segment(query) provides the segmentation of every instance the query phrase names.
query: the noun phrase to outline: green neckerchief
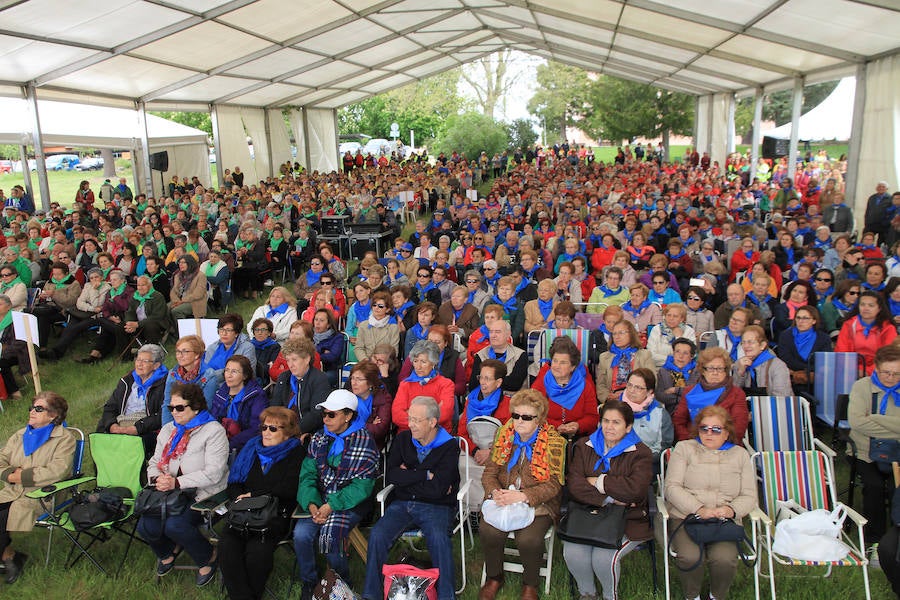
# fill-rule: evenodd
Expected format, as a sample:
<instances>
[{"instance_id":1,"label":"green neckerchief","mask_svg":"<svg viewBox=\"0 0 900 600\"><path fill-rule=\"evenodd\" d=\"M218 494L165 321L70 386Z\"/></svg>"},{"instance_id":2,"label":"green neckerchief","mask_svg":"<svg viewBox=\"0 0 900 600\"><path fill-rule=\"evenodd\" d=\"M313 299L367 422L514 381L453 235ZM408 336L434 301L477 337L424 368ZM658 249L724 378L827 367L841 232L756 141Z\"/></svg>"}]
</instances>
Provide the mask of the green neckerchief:
<instances>
[{"instance_id":1,"label":"green neckerchief","mask_svg":"<svg viewBox=\"0 0 900 600\"><path fill-rule=\"evenodd\" d=\"M138 212L142 213L146 210L149 205L148 201L143 203L138 203L137 208Z\"/></svg>"},{"instance_id":2,"label":"green neckerchief","mask_svg":"<svg viewBox=\"0 0 900 600\"><path fill-rule=\"evenodd\" d=\"M159 252L161 253L165 252L165 253L169 252L167 250L166 244L164 239L157 241L155 241L155 243Z\"/></svg>"},{"instance_id":3,"label":"green neckerchief","mask_svg":"<svg viewBox=\"0 0 900 600\"><path fill-rule=\"evenodd\" d=\"M66 281L70 278L67 276L60 280L55 279L57 278L51 278L50 282L55 286L55 289L60 289L66 286L67 285Z\"/></svg>"},{"instance_id":4,"label":"green neckerchief","mask_svg":"<svg viewBox=\"0 0 900 600\"><path fill-rule=\"evenodd\" d=\"M309 238L298 238L295 242L295 246L302 249L306 247L309 240Z\"/></svg>"},{"instance_id":5,"label":"green neckerchief","mask_svg":"<svg viewBox=\"0 0 900 600\"><path fill-rule=\"evenodd\" d=\"M101 272L103 276L104 281L105 280L107 279L109 274L114 267L110 266L112 267L105 268L101 268Z\"/></svg>"},{"instance_id":6,"label":"green neckerchief","mask_svg":"<svg viewBox=\"0 0 900 600\"><path fill-rule=\"evenodd\" d=\"M30 239L28 243L28 248L36 252L38 251L38 243L34 242L36 241L32 239Z\"/></svg>"},{"instance_id":7,"label":"green neckerchief","mask_svg":"<svg viewBox=\"0 0 900 600\"><path fill-rule=\"evenodd\" d=\"M190 244L191 243L186 243L185 248L185 252L193 252L194 254L198 254L198 243Z\"/></svg>"},{"instance_id":8,"label":"green neckerchief","mask_svg":"<svg viewBox=\"0 0 900 600\"><path fill-rule=\"evenodd\" d=\"M4 331L7 327L11 325L12 321L12 311L11 309L1 321L0 319L0 332Z\"/></svg>"},{"instance_id":9,"label":"green neckerchief","mask_svg":"<svg viewBox=\"0 0 900 600\"><path fill-rule=\"evenodd\" d=\"M187 212L191 212L189 210L191 206L190 200L186 202L182 202L179 207Z\"/></svg>"},{"instance_id":10,"label":"green neckerchief","mask_svg":"<svg viewBox=\"0 0 900 600\"><path fill-rule=\"evenodd\" d=\"M207 277L211 277L215 276L220 269L219 265L223 265L224 264L223 260L218 263L214 264L206 260L206 265L204 268L204 272Z\"/></svg>"},{"instance_id":11,"label":"green neckerchief","mask_svg":"<svg viewBox=\"0 0 900 600\"><path fill-rule=\"evenodd\" d=\"M252 244L252 242L246 242L242 240L237 240L235 243L235 248L237 249L246 248L244 247L249 248Z\"/></svg>"},{"instance_id":12,"label":"green neckerchief","mask_svg":"<svg viewBox=\"0 0 900 600\"><path fill-rule=\"evenodd\" d=\"M22 283L24 286L24 283L18 274L13 280L7 283L0 284L0 292L4 292L12 288L15 284Z\"/></svg>"},{"instance_id":13,"label":"green neckerchief","mask_svg":"<svg viewBox=\"0 0 900 600\"><path fill-rule=\"evenodd\" d=\"M145 272L146 276L150 277L151 281L151 282L155 282L156 279L163 275L164 271L160 270L155 274L151 275L149 272Z\"/></svg>"},{"instance_id":14,"label":"green neckerchief","mask_svg":"<svg viewBox=\"0 0 900 600\"><path fill-rule=\"evenodd\" d=\"M283 236L282 238L272 238L270 241L270 247L272 251L276 251L277 252L281 244L284 240Z\"/></svg>"},{"instance_id":15,"label":"green neckerchief","mask_svg":"<svg viewBox=\"0 0 900 600\"><path fill-rule=\"evenodd\" d=\"M146 295L141 295L136 291L133 295L134 299L138 300L139 304L142 305L154 294L155 290L152 286Z\"/></svg>"},{"instance_id":16,"label":"green neckerchief","mask_svg":"<svg viewBox=\"0 0 900 600\"><path fill-rule=\"evenodd\" d=\"M126 287L126 282L124 282L117 288L110 288L109 295L109 299L111 300L124 292Z\"/></svg>"}]
</instances>

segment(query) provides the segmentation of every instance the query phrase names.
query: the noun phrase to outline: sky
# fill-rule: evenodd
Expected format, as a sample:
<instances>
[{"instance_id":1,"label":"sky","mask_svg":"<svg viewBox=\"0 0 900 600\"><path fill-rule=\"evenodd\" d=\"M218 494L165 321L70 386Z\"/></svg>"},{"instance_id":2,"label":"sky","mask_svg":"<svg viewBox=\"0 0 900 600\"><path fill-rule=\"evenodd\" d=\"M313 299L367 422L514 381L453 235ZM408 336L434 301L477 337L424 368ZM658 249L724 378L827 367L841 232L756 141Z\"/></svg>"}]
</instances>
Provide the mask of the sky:
<instances>
[{"instance_id":1,"label":"sky","mask_svg":"<svg viewBox=\"0 0 900 600\"><path fill-rule=\"evenodd\" d=\"M515 50L511 55L512 59L509 64L508 70L509 76L515 78L513 85L504 96L494 116L498 119L509 122L519 118L527 118L531 116L526 105L534 93L536 86L536 67L545 62L544 59ZM475 95L469 88L465 81L461 81L459 87L460 94L464 97L475 99Z\"/></svg>"}]
</instances>

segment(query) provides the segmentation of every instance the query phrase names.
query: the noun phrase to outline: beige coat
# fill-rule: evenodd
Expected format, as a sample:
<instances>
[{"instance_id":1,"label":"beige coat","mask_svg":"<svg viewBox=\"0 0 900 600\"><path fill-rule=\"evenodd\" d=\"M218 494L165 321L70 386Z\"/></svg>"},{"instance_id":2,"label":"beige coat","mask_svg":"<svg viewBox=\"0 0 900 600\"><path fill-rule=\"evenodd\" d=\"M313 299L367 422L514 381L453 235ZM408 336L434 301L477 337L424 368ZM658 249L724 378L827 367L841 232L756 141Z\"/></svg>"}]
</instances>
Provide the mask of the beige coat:
<instances>
[{"instance_id":1,"label":"beige coat","mask_svg":"<svg viewBox=\"0 0 900 600\"><path fill-rule=\"evenodd\" d=\"M900 439L900 407L896 406L893 401L888 401L884 415L872 412L872 394L877 392L876 405L879 409L883 399L884 393L872 384L870 378L866 377L854 383L851 391L848 409L848 418L851 429L850 435L857 448L857 458L866 462L872 462L869 458L870 438ZM852 450L848 445L848 454Z\"/></svg>"},{"instance_id":2,"label":"beige coat","mask_svg":"<svg viewBox=\"0 0 900 600\"><path fill-rule=\"evenodd\" d=\"M196 500L201 501L225 489L227 485L229 446L227 435L221 424L214 421L200 426L193 430L184 453L180 456L171 460L168 465L168 473L180 473L177 477L178 486L183 489L196 489ZM166 445L172 437L175 428L174 423L166 423L158 433L155 451L148 463L147 470L148 480L152 480L161 474L157 466Z\"/></svg>"},{"instance_id":3,"label":"beige coat","mask_svg":"<svg viewBox=\"0 0 900 600\"><path fill-rule=\"evenodd\" d=\"M601 405L606 402L608 396L612 388L612 362L615 356L608 351L601 354L596 369L596 374L595 381L598 400ZM633 360L633 370L639 368L646 368L651 370L654 374L658 371L650 351L645 349L639 349L635 354Z\"/></svg>"},{"instance_id":4,"label":"beige coat","mask_svg":"<svg viewBox=\"0 0 900 600\"><path fill-rule=\"evenodd\" d=\"M207 279L205 273L198 271L192 280L190 285L183 296L178 293L180 289L182 276L180 271L175 274L170 293L170 298L171 302L180 301L191 303L192 313L195 318L205 317L207 310Z\"/></svg>"},{"instance_id":5,"label":"beige coat","mask_svg":"<svg viewBox=\"0 0 900 600\"><path fill-rule=\"evenodd\" d=\"M525 321L524 328L526 335L530 332L547 328L549 321L553 320L553 310L545 321L538 305L538 300L530 300L524 304L524 315ZM554 310L557 303L555 296L553 302Z\"/></svg>"},{"instance_id":6,"label":"beige coat","mask_svg":"<svg viewBox=\"0 0 900 600\"><path fill-rule=\"evenodd\" d=\"M94 288L93 284L87 283L83 289L76 303L77 309L94 314L101 307L110 288L109 283L103 282L98 288Z\"/></svg>"},{"instance_id":7,"label":"beige coat","mask_svg":"<svg viewBox=\"0 0 900 600\"><path fill-rule=\"evenodd\" d=\"M64 310L74 307L82 291L82 286L73 276L73 281L61 288L56 288L54 283L50 282L46 283L43 291L52 293L51 299L57 307Z\"/></svg>"},{"instance_id":8,"label":"beige coat","mask_svg":"<svg viewBox=\"0 0 900 600\"><path fill-rule=\"evenodd\" d=\"M7 523L7 531L32 531L35 519L42 511L39 501L27 498L25 494L47 485L60 481L71 475L75 448L75 437L62 426L57 426L52 430L50 439L27 458L24 453L23 438L25 428L20 429L10 438L0 452L0 479L5 483L0 492L0 503L12 502ZM8 480L10 474L18 468L22 468L22 483L11 484Z\"/></svg>"},{"instance_id":9,"label":"beige coat","mask_svg":"<svg viewBox=\"0 0 900 600\"><path fill-rule=\"evenodd\" d=\"M371 327L368 322L364 322L359 325L355 349L355 353L358 360L369 358L373 355L375 347L380 344L387 344L399 352L399 342L400 338L398 325L393 323L389 324L384 327Z\"/></svg>"},{"instance_id":10,"label":"beige coat","mask_svg":"<svg viewBox=\"0 0 900 600\"><path fill-rule=\"evenodd\" d=\"M24 283L18 282L9 289L2 293L10 299L12 305L10 310L21 311L26 308L28 299L27 294L27 289Z\"/></svg>"}]
</instances>

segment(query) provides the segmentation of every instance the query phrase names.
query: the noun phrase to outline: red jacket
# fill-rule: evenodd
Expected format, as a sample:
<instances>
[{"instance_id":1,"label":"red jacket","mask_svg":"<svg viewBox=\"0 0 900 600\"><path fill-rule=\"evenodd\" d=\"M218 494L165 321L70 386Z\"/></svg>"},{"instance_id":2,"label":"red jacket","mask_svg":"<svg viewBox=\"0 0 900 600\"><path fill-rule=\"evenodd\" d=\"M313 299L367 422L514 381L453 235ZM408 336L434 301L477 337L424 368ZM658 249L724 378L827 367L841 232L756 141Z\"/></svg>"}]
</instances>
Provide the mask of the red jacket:
<instances>
[{"instance_id":1,"label":"red jacket","mask_svg":"<svg viewBox=\"0 0 900 600\"><path fill-rule=\"evenodd\" d=\"M835 347L835 352L857 352L862 356L865 362L866 374L871 375L874 369L874 355L879 348L889 344L897 337L897 329L889 320L878 326L873 327L868 336L864 335L863 328L858 319L854 317L845 321L839 333Z\"/></svg>"},{"instance_id":2,"label":"red jacket","mask_svg":"<svg viewBox=\"0 0 900 600\"><path fill-rule=\"evenodd\" d=\"M753 251L750 258L747 258L743 250L739 249L734 252L731 258L731 270L729 278L729 282L734 282L737 274L742 271L746 271L751 268L753 264L759 262L759 252Z\"/></svg>"},{"instance_id":3,"label":"red jacket","mask_svg":"<svg viewBox=\"0 0 900 600\"><path fill-rule=\"evenodd\" d=\"M597 429L599 422L599 415L597 404L596 388L592 376L588 373L585 377L585 386L581 395L572 409L568 411L558 404L550 399L547 421L555 427L568 422L577 422L579 426L578 435L589 435ZM550 368L550 364L544 364L538 373L531 387L547 396L547 392L544 383L544 377Z\"/></svg>"},{"instance_id":4,"label":"red jacket","mask_svg":"<svg viewBox=\"0 0 900 600\"><path fill-rule=\"evenodd\" d=\"M740 445L749 424L750 416L745 394L743 390L729 382L726 386L726 391L716 404L727 410L733 420L735 443ZM672 417L672 421L675 429L675 442L691 438L691 429L692 423L685 396L696 384L684 388Z\"/></svg>"},{"instance_id":5,"label":"red jacket","mask_svg":"<svg viewBox=\"0 0 900 600\"><path fill-rule=\"evenodd\" d=\"M440 407L440 415L439 425L452 434L452 420L455 402L454 391L454 382L438 374L422 386L419 382L401 381L392 405L392 420L399 432L409 429L407 412L411 404L412 399L418 396L427 396L435 399Z\"/></svg>"}]
</instances>

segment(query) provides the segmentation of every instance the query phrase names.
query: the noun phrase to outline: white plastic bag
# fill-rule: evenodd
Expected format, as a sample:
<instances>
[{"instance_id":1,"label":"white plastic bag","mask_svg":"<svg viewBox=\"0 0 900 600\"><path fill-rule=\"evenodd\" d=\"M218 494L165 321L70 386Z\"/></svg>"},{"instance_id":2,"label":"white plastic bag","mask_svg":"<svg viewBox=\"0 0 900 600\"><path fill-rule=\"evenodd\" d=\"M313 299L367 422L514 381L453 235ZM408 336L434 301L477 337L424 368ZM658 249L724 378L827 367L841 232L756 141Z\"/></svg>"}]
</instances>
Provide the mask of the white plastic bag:
<instances>
[{"instance_id":1,"label":"white plastic bag","mask_svg":"<svg viewBox=\"0 0 900 600\"><path fill-rule=\"evenodd\" d=\"M790 517L779 521L776 527L773 552L796 560L825 562L843 560L850 551L849 547L841 541L840 537L843 523L847 514L839 507L832 512L823 509L813 510L799 514L789 513Z\"/></svg>"},{"instance_id":2,"label":"white plastic bag","mask_svg":"<svg viewBox=\"0 0 900 600\"><path fill-rule=\"evenodd\" d=\"M484 501L482 508L482 519L500 531L509 532L518 530L528 526L533 522L535 515L534 508L529 505L525 502L519 502L508 505L502 506L497 505L492 498Z\"/></svg>"}]
</instances>

